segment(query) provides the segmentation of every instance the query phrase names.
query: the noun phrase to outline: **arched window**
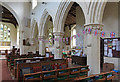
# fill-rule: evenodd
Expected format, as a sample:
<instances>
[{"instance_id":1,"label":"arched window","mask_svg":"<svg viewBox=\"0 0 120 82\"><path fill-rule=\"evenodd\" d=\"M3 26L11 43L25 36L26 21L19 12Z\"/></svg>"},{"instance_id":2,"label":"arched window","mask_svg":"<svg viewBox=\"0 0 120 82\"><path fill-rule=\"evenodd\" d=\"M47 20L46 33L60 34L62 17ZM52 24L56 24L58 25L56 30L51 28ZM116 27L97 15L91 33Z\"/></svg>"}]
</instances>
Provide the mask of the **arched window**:
<instances>
[{"instance_id":1,"label":"arched window","mask_svg":"<svg viewBox=\"0 0 120 82\"><path fill-rule=\"evenodd\" d=\"M52 46L54 44L53 39L53 27L52 27L51 28L50 27L48 31L49 33L48 35L49 39L49 45Z\"/></svg>"},{"instance_id":2,"label":"arched window","mask_svg":"<svg viewBox=\"0 0 120 82\"><path fill-rule=\"evenodd\" d=\"M3 24L0 24L0 46L10 46L10 28Z\"/></svg>"},{"instance_id":3,"label":"arched window","mask_svg":"<svg viewBox=\"0 0 120 82\"><path fill-rule=\"evenodd\" d=\"M73 36L76 35L76 25L74 25L71 30L71 34L72 38L71 43L71 48L76 47L76 38Z\"/></svg>"},{"instance_id":4,"label":"arched window","mask_svg":"<svg viewBox=\"0 0 120 82\"><path fill-rule=\"evenodd\" d=\"M32 9L34 9L37 5L37 0L32 0Z\"/></svg>"}]
</instances>

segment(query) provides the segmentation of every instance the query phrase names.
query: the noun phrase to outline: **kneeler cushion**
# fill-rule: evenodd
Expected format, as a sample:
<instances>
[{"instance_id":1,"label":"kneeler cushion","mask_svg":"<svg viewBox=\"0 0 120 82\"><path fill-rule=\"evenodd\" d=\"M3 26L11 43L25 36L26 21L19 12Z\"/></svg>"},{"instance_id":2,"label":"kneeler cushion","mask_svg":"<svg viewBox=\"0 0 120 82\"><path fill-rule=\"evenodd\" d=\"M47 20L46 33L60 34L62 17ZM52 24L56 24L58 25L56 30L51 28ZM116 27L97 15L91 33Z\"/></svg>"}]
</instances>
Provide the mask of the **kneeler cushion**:
<instances>
[{"instance_id":1,"label":"kneeler cushion","mask_svg":"<svg viewBox=\"0 0 120 82\"><path fill-rule=\"evenodd\" d=\"M22 75L26 74L33 73L33 70L29 67L25 67L27 68L23 68L22 71Z\"/></svg>"},{"instance_id":2,"label":"kneeler cushion","mask_svg":"<svg viewBox=\"0 0 120 82\"><path fill-rule=\"evenodd\" d=\"M42 71L49 71L53 68L49 65L46 65L42 66Z\"/></svg>"},{"instance_id":3,"label":"kneeler cushion","mask_svg":"<svg viewBox=\"0 0 120 82\"><path fill-rule=\"evenodd\" d=\"M59 65L57 64L51 65L52 67L52 69L58 69L59 67Z\"/></svg>"},{"instance_id":4,"label":"kneeler cushion","mask_svg":"<svg viewBox=\"0 0 120 82\"><path fill-rule=\"evenodd\" d=\"M68 76L61 76L56 78L58 79L56 80L64 80L68 78Z\"/></svg>"},{"instance_id":5,"label":"kneeler cushion","mask_svg":"<svg viewBox=\"0 0 120 82\"><path fill-rule=\"evenodd\" d=\"M104 77L101 75L97 76L95 76L95 80L102 79Z\"/></svg>"},{"instance_id":6,"label":"kneeler cushion","mask_svg":"<svg viewBox=\"0 0 120 82\"><path fill-rule=\"evenodd\" d=\"M69 69L73 72L78 71L80 69L78 68Z\"/></svg>"},{"instance_id":7,"label":"kneeler cushion","mask_svg":"<svg viewBox=\"0 0 120 82\"><path fill-rule=\"evenodd\" d=\"M88 68L88 67L82 67L81 70L89 69Z\"/></svg>"},{"instance_id":8,"label":"kneeler cushion","mask_svg":"<svg viewBox=\"0 0 120 82\"><path fill-rule=\"evenodd\" d=\"M67 70L61 70L63 71L59 71L59 74L65 73L69 71Z\"/></svg>"},{"instance_id":9,"label":"kneeler cushion","mask_svg":"<svg viewBox=\"0 0 120 82\"><path fill-rule=\"evenodd\" d=\"M48 72L50 73L46 73L45 72L44 77L52 75L55 75L55 72Z\"/></svg>"},{"instance_id":10,"label":"kneeler cushion","mask_svg":"<svg viewBox=\"0 0 120 82\"><path fill-rule=\"evenodd\" d=\"M70 74L69 77L69 78L73 78L78 77L78 73L74 74ZM80 69L78 68L69 69L73 72L78 71Z\"/></svg>"},{"instance_id":11,"label":"kneeler cushion","mask_svg":"<svg viewBox=\"0 0 120 82\"><path fill-rule=\"evenodd\" d=\"M72 74L68 76L70 77L68 78L73 78L78 77L78 74Z\"/></svg>"},{"instance_id":12,"label":"kneeler cushion","mask_svg":"<svg viewBox=\"0 0 120 82\"><path fill-rule=\"evenodd\" d=\"M66 63L62 63L59 65L59 69L62 69L67 68L67 64Z\"/></svg>"},{"instance_id":13,"label":"kneeler cushion","mask_svg":"<svg viewBox=\"0 0 120 82\"><path fill-rule=\"evenodd\" d=\"M85 72L80 72L80 76L83 76L88 74Z\"/></svg>"},{"instance_id":14,"label":"kneeler cushion","mask_svg":"<svg viewBox=\"0 0 120 82\"><path fill-rule=\"evenodd\" d=\"M68 76L66 75L62 76L58 76L57 79L58 80L64 80L68 78ZM68 72L68 70L62 70L58 72L60 74Z\"/></svg>"},{"instance_id":15,"label":"kneeler cushion","mask_svg":"<svg viewBox=\"0 0 120 82\"><path fill-rule=\"evenodd\" d=\"M36 67L33 67L33 72L35 73L36 72L40 72L42 70L40 66Z\"/></svg>"}]
</instances>

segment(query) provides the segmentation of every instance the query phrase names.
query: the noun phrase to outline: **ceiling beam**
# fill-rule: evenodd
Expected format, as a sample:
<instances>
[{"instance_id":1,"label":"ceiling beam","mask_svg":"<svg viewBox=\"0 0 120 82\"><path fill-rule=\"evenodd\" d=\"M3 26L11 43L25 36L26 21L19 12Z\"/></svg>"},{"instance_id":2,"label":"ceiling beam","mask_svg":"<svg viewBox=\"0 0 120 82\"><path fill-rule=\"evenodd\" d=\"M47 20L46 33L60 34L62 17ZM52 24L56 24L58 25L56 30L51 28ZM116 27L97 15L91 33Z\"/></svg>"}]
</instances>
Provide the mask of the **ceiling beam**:
<instances>
[{"instance_id":1,"label":"ceiling beam","mask_svg":"<svg viewBox=\"0 0 120 82\"><path fill-rule=\"evenodd\" d=\"M72 13L68 13L74 17L76 17L76 15Z\"/></svg>"}]
</instances>

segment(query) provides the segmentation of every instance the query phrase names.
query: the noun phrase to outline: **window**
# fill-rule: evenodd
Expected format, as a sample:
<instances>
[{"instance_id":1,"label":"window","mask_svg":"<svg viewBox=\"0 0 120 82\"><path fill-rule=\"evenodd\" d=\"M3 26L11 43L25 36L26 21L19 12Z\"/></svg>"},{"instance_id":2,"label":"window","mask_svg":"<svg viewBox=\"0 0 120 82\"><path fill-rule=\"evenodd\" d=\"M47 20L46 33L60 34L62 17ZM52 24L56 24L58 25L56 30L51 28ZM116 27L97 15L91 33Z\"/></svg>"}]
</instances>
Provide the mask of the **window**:
<instances>
[{"instance_id":1,"label":"window","mask_svg":"<svg viewBox=\"0 0 120 82\"><path fill-rule=\"evenodd\" d=\"M5 25L4 24L0 24L0 46L10 46L10 28L9 28Z\"/></svg>"},{"instance_id":2,"label":"window","mask_svg":"<svg viewBox=\"0 0 120 82\"><path fill-rule=\"evenodd\" d=\"M37 5L37 0L32 0L32 9L34 9Z\"/></svg>"},{"instance_id":3,"label":"window","mask_svg":"<svg viewBox=\"0 0 120 82\"><path fill-rule=\"evenodd\" d=\"M54 44L53 39L54 35L53 34L53 27L49 28L48 32L49 30L48 38L49 36L49 45L52 46Z\"/></svg>"},{"instance_id":4,"label":"window","mask_svg":"<svg viewBox=\"0 0 120 82\"><path fill-rule=\"evenodd\" d=\"M73 36L76 35L76 28L75 30L76 25L72 27L71 32L72 39L71 42L71 48L76 47L76 38Z\"/></svg>"}]
</instances>

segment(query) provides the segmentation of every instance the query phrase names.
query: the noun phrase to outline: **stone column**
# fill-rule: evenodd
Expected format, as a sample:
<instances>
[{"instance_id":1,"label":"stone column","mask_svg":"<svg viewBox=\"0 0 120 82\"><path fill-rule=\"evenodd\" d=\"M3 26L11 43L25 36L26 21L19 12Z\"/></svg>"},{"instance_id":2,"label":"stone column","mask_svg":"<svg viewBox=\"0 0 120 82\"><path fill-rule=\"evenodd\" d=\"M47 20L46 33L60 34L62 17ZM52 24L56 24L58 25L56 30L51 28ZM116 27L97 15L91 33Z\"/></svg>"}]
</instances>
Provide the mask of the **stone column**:
<instances>
[{"instance_id":1,"label":"stone column","mask_svg":"<svg viewBox=\"0 0 120 82\"><path fill-rule=\"evenodd\" d=\"M41 56L45 55L45 43L41 40L45 40L45 36L38 36L39 44L39 53Z\"/></svg>"},{"instance_id":2,"label":"stone column","mask_svg":"<svg viewBox=\"0 0 120 82\"><path fill-rule=\"evenodd\" d=\"M64 42L60 41L60 37L61 38L63 38L64 33L62 32L54 32L55 39L56 38L58 38L59 40L57 41L54 42L54 48L55 46L54 50L55 54L54 55L54 59L62 59L62 51L63 43Z\"/></svg>"},{"instance_id":3,"label":"stone column","mask_svg":"<svg viewBox=\"0 0 120 82\"><path fill-rule=\"evenodd\" d=\"M19 45L20 51L20 55L23 54L24 54L24 47L23 42L24 36L24 32L23 30L22 32L20 28L20 37Z\"/></svg>"},{"instance_id":4,"label":"stone column","mask_svg":"<svg viewBox=\"0 0 120 82\"><path fill-rule=\"evenodd\" d=\"M88 64L90 68L89 75L92 74L96 74L100 73L100 33L101 27L104 25L100 24L87 24L89 25L85 25L85 29L87 29L91 28L92 30L90 34L88 33L86 34L87 46L86 44L87 48L87 66ZM95 37L94 33L95 30L98 30L98 33Z\"/></svg>"}]
</instances>

